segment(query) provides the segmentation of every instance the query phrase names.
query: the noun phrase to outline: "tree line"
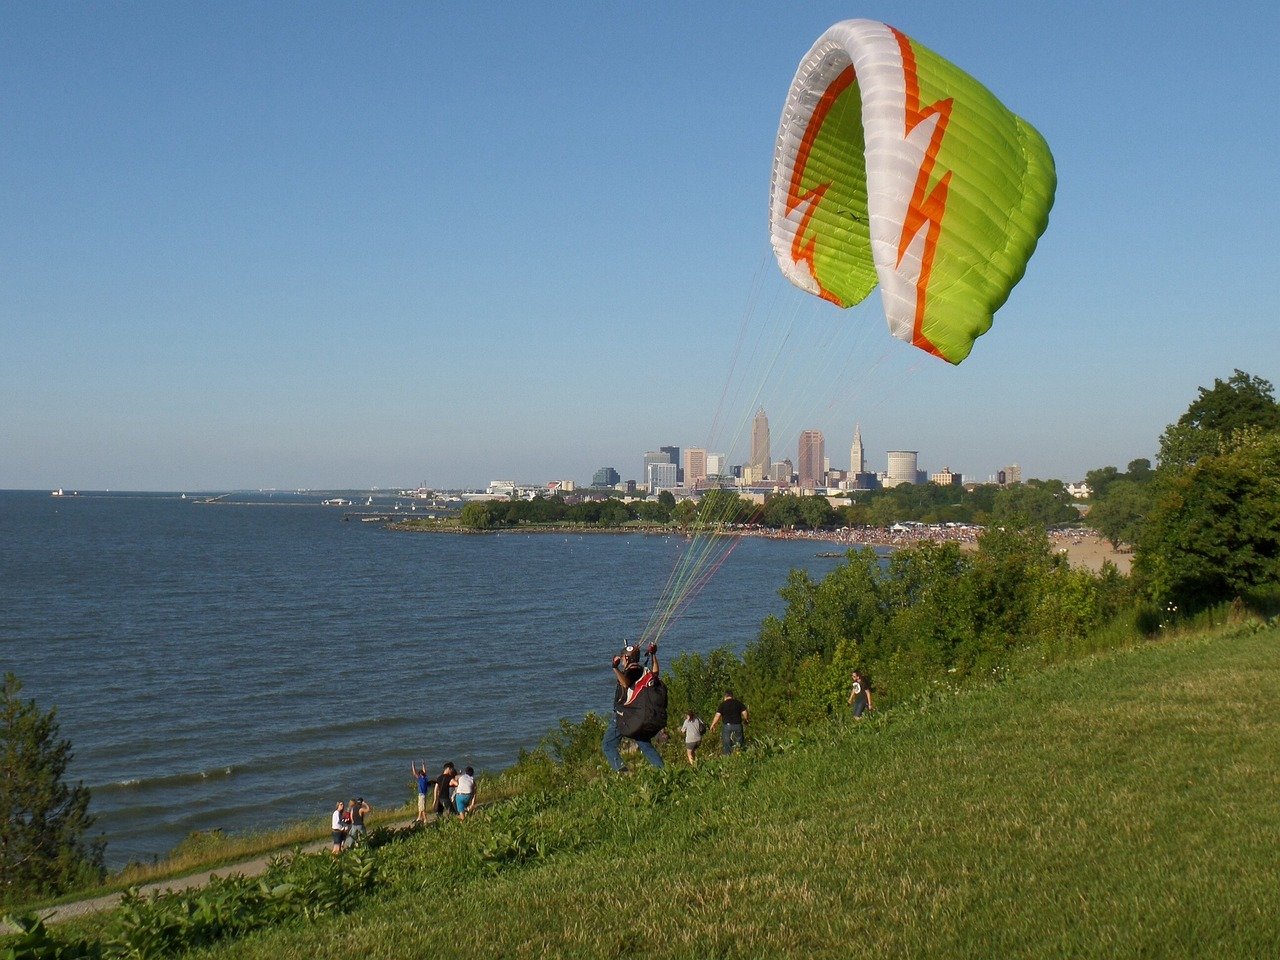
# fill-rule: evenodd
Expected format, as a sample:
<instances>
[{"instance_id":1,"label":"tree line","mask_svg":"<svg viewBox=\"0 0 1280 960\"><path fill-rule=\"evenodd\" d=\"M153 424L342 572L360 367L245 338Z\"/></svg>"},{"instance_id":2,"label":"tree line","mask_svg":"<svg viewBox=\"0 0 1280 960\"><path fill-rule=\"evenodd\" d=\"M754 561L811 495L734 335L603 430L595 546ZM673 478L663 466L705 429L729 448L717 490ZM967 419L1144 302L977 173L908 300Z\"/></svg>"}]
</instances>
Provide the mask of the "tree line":
<instances>
[{"instance_id":1,"label":"tree line","mask_svg":"<svg viewBox=\"0 0 1280 960\"><path fill-rule=\"evenodd\" d=\"M904 521L985 525L989 523L1028 522L1044 527L1075 522L1080 518L1073 499L1060 480L1033 480L1003 488L984 484L969 489L933 484L903 485L888 489L851 492L848 504L834 505L826 496L804 496L780 493L769 496L761 506L729 490L706 491L700 501L684 500L677 502L670 491L662 491L655 500L624 501L616 497L570 502L563 496L538 496L529 500L493 500L468 503L460 512L459 523L469 530L489 530L534 525L574 525L607 528L654 525L671 526L683 529L745 523L772 529L826 530L860 526L886 527Z\"/></svg>"}]
</instances>

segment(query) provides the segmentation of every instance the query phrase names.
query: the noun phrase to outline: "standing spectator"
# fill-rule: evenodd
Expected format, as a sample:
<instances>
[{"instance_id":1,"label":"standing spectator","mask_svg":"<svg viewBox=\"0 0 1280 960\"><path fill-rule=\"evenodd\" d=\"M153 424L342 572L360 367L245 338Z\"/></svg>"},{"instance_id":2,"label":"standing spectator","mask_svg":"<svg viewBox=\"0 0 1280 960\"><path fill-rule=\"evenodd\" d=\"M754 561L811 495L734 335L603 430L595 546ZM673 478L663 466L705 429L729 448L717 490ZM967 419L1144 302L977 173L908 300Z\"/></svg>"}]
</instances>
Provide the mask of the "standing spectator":
<instances>
[{"instance_id":1,"label":"standing spectator","mask_svg":"<svg viewBox=\"0 0 1280 960\"><path fill-rule=\"evenodd\" d=\"M852 671L852 683L848 701L853 708L854 717L860 719L865 713L874 709L872 698L870 681L856 669Z\"/></svg>"},{"instance_id":2,"label":"standing spectator","mask_svg":"<svg viewBox=\"0 0 1280 960\"><path fill-rule=\"evenodd\" d=\"M722 751L726 756L736 749L745 749L745 724L749 719L748 709L744 704L736 699L731 691L726 691L723 700L719 706L708 731L712 731L722 722Z\"/></svg>"},{"instance_id":3,"label":"standing spectator","mask_svg":"<svg viewBox=\"0 0 1280 960\"><path fill-rule=\"evenodd\" d=\"M427 818L426 800L430 789L431 781L428 775L425 761L421 761L420 767L411 761L411 770L416 781L418 795L417 822L426 824Z\"/></svg>"},{"instance_id":4,"label":"standing spectator","mask_svg":"<svg viewBox=\"0 0 1280 960\"><path fill-rule=\"evenodd\" d=\"M622 736L618 729L618 721L631 689L650 671L656 678L660 671L656 643L652 643L647 647L651 665L648 670L640 664L640 648L632 644L626 645L620 655L614 657L612 663L615 680L613 706L608 727L602 740L602 751L611 768L618 773L627 771L620 754ZM639 750L653 766L661 769L664 765L660 754L649 740L636 740Z\"/></svg>"},{"instance_id":5,"label":"standing spectator","mask_svg":"<svg viewBox=\"0 0 1280 960\"><path fill-rule=\"evenodd\" d=\"M466 815L474 806L476 794L476 785L474 770L471 766L467 766L464 772L457 775L454 781L454 806L460 820L464 820Z\"/></svg>"},{"instance_id":6,"label":"standing spectator","mask_svg":"<svg viewBox=\"0 0 1280 960\"><path fill-rule=\"evenodd\" d=\"M365 818L371 811L370 807L362 797L351 800L349 805L350 835L350 843L354 846L360 836L365 833Z\"/></svg>"},{"instance_id":7,"label":"standing spectator","mask_svg":"<svg viewBox=\"0 0 1280 960\"><path fill-rule=\"evenodd\" d=\"M691 766L696 764L695 755L707 730L707 726L697 715L693 710L686 712L686 717L681 727L684 734L687 759Z\"/></svg>"},{"instance_id":8,"label":"standing spectator","mask_svg":"<svg viewBox=\"0 0 1280 960\"><path fill-rule=\"evenodd\" d=\"M336 856L341 853L348 834L348 829L343 801L338 800L331 818L332 840L332 854Z\"/></svg>"},{"instance_id":9,"label":"standing spectator","mask_svg":"<svg viewBox=\"0 0 1280 960\"><path fill-rule=\"evenodd\" d=\"M446 762L443 766L441 774L435 779L433 803L433 811L438 820L445 817L452 811L452 801L453 785L456 775L456 769L452 762Z\"/></svg>"}]
</instances>

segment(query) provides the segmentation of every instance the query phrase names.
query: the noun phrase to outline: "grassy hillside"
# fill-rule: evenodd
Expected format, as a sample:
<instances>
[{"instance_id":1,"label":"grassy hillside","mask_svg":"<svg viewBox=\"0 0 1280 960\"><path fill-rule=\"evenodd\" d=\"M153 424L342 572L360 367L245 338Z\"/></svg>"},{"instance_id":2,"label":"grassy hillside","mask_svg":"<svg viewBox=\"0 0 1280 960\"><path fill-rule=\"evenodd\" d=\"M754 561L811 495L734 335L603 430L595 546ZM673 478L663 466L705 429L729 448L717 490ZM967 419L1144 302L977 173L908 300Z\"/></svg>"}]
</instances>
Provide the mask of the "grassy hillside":
<instances>
[{"instance_id":1,"label":"grassy hillside","mask_svg":"<svg viewBox=\"0 0 1280 960\"><path fill-rule=\"evenodd\" d=\"M265 931L202 953L211 956L400 958L417 955L758 957L763 956L1277 956L1280 947L1280 630L1246 626L1208 638L1184 638L1053 669L793 743L763 744L743 756L659 775L645 771L514 804L379 850L380 885L353 913Z\"/></svg>"}]
</instances>

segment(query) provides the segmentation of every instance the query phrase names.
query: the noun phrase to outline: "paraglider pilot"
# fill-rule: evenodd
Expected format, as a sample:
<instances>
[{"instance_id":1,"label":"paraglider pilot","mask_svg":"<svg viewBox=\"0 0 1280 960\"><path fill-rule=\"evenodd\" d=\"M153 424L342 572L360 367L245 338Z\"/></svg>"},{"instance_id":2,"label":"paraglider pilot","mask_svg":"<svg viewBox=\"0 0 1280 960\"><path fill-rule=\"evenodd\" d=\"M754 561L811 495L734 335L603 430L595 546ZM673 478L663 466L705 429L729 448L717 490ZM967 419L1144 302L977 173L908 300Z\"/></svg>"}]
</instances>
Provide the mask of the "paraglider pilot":
<instances>
[{"instance_id":1,"label":"paraglider pilot","mask_svg":"<svg viewBox=\"0 0 1280 960\"><path fill-rule=\"evenodd\" d=\"M624 772L625 768L619 752L622 738L618 725L622 709L627 700L628 692L646 674L646 668L640 664L640 647L630 643L611 661L616 681L609 724L602 741L602 751L611 768L616 772ZM663 760L655 747L647 740L636 740L639 750L652 765L659 768L663 767ZM656 677L660 671L656 643L650 643L647 648L649 663L648 671Z\"/></svg>"}]
</instances>

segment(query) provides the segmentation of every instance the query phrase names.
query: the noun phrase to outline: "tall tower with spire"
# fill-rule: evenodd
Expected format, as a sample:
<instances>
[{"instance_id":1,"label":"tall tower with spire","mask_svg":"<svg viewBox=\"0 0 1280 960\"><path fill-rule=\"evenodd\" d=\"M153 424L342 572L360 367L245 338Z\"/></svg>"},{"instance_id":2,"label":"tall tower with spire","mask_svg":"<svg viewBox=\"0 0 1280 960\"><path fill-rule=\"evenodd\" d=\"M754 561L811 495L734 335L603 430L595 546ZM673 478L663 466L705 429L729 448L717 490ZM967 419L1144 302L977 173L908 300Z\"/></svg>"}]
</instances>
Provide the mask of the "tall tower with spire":
<instances>
[{"instance_id":1,"label":"tall tower with spire","mask_svg":"<svg viewBox=\"0 0 1280 960\"><path fill-rule=\"evenodd\" d=\"M768 476L771 468L770 436L768 419L764 409L760 408L755 416L753 425L751 451L749 466L756 472L756 476L763 478Z\"/></svg>"},{"instance_id":2,"label":"tall tower with spire","mask_svg":"<svg viewBox=\"0 0 1280 960\"><path fill-rule=\"evenodd\" d=\"M865 472L865 454L860 431L860 424L856 424L851 449L851 455L850 459L851 463L850 469L851 479L858 474Z\"/></svg>"}]
</instances>

